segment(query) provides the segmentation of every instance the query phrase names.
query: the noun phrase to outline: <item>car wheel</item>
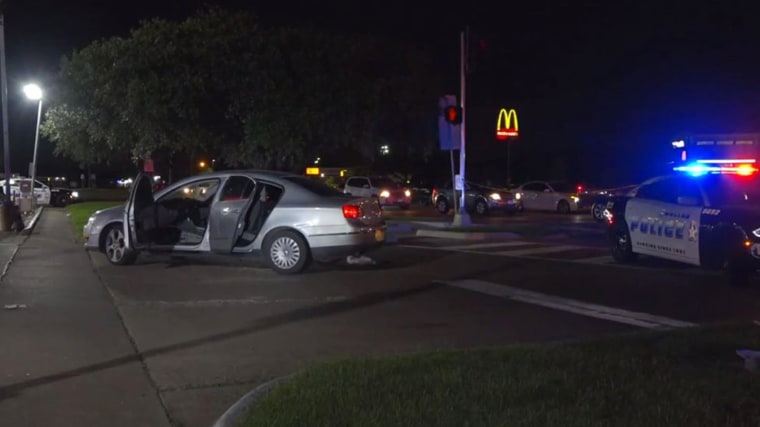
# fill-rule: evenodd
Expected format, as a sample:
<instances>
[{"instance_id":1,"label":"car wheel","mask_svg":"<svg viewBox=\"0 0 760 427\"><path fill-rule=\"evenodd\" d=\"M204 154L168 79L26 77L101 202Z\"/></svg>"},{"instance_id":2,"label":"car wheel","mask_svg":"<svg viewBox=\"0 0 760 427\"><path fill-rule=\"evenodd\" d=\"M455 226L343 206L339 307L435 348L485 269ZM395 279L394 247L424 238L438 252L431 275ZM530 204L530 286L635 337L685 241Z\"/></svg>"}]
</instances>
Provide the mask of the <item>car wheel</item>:
<instances>
[{"instance_id":1,"label":"car wheel","mask_svg":"<svg viewBox=\"0 0 760 427\"><path fill-rule=\"evenodd\" d=\"M565 214L570 213L570 204L565 200L560 200L557 206L557 211L562 214Z\"/></svg>"},{"instance_id":2,"label":"car wheel","mask_svg":"<svg viewBox=\"0 0 760 427\"><path fill-rule=\"evenodd\" d=\"M449 205L446 199L442 198L438 198L437 202L436 203L436 208L439 213L444 214L448 213L449 209Z\"/></svg>"},{"instance_id":3,"label":"car wheel","mask_svg":"<svg viewBox=\"0 0 760 427\"><path fill-rule=\"evenodd\" d=\"M308 266L310 259L310 250L304 238L297 233L292 231L282 230L284 231L276 231L266 238L264 245L264 249L267 262L272 269L278 273L283 274L296 274L301 272Z\"/></svg>"},{"instance_id":4,"label":"car wheel","mask_svg":"<svg viewBox=\"0 0 760 427\"><path fill-rule=\"evenodd\" d=\"M592 218L598 222L604 222L605 219L604 214L604 210L606 209L606 205L601 203L593 203L591 210Z\"/></svg>"},{"instance_id":5,"label":"car wheel","mask_svg":"<svg viewBox=\"0 0 760 427\"><path fill-rule=\"evenodd\" d=\"M103 234L105 235L102 247L107 258L110 263L116 265L132 265L136 260L138 254L125 246L123 228L121 224L114 224L106 227Z\"/></svg>"},{"instance_id":6,"label":"car wheel","mask_svg":"<svg viewBox=\"0 0 760 427\"><path fill-rule=\"evenodd\" d=\"M636 258L636 254L632 251L632 247L630 235L626 221L621 221L614 226L611 235L611 252L614 260L619 263L626 263L634 261Z\"/></svg>"},{"instance_id":7,"label":"car wheel","mask_svg":"<svg viewBox=\"0 0 760 427\"><path fill-rule=\"evenodd\" d=\"M487 203L483 200L478 200L475 205L475 210L477 214L481 215L485 215L488 211L488 207Z\"/></svg>"}]
</instances>

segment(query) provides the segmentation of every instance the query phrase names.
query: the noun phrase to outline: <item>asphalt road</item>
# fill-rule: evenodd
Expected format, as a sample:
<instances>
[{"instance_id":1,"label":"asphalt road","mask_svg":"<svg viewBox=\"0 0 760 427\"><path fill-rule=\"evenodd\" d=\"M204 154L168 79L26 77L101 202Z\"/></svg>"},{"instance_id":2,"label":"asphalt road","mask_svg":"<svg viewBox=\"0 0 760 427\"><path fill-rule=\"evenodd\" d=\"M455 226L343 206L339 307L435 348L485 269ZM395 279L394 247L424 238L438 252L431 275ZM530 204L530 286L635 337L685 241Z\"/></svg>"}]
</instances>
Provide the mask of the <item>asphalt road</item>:
<instances>
[{"instance_id":1,"label":"asphalt road","mask_svg":"<svg viewBox=\"0 0 760 427\"><path fill-rule=\"evenodd\" d=\"M101 254L72 251L67 262L92 264L92 271L82 267L77 276L56 277L58 283L38 284L27 300L44 293L52 305L71 296L56 296L50 289L85 275L106 290L109 307L117 313L103 322L121 321L123 329L111 328L117 346L130 341L144 367L142 389L149 383L155 390L161 404L143 402L147 397L124 396L125 406L144 405L164 410L168 417L157 425L208 426L245 392L263 382L317 363L352 356L373 356L403 352L578 339L739 318L751 319L760 307L760 286L744 290L729 288L718 274L644 258L630 267L611 263L598 225L579 215L522 214L528 222L566 225L569 233L536 239L477 241L405 237L373 254L376 266L317 265L301 276L280 276L256 263L224 263L146 255L133 267L111 267ZM0 289L0 302L21 292L13 280ZM61 221L60 210L45 213L48 228ZM580 224L588 231L582 241L572 233ZM133 368L131 358L124 360L124 369ZM19 365L23 372L23 361L13 359L7 363ZM54 370L45 377L56 379ZM76 364L65 369L76 371Z\"/></svg>"}]
</instances>

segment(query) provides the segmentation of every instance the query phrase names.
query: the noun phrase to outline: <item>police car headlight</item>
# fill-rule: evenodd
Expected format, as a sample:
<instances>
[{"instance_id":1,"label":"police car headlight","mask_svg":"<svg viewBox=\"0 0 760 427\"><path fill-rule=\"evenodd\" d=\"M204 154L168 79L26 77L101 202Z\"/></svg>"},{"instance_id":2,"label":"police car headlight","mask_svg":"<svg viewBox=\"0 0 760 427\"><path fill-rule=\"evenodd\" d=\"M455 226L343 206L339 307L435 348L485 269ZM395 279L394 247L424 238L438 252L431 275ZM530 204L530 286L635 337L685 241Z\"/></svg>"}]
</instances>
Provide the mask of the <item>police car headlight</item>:
<instances>
[{"instance_id":1,"label":"police car headlight","mask_svg":"<svg viewBox=\"0 0 760 427\"><path fill-rule=\"evenodd\" d=\"M754 230L753 229L752 234L755 236L759 238L760 238L760 228L759 228Z\"/></svg>"},{"instance_id":2,"label":"police car headlight","mask_svg":"<svg viewBox=\"0 0 760 427\"><path fill-rule=\"evenodd\" d=\"M579 197L575 196L572 196L571 199L572 199L574 203L578 203L579 201Z\"/></svg>"},{"instance_id":3,"label":"police car headlight","mask_svg":"<svg viewBox=\"0 0 760 427\"><path fill-rule=\"evenodd\" d=\"M521 193L516 193L514 197L516 200L520 200L521 198Z\"/></svg>"},{"instance_id":4,"label":"police car headlight","mask_svg":"<svg viewBox=\"0 0 760 427\"><path fill-rule=\"evenodd\" d=\"M71 197L76 199L79 198L79 193L77 191L73 191L71 194Z\"/></svg>"},{"instance_id":5,"label":"police car headlight","mask_svg":"<svg viewBox=\"0 0 760 427\"><path fill-rule=\"evenodd\" d=\"M386 190L384 190L380 192L379 196L382 198L386 198L390 197L390 192Z\"/></svg>"},{"instance_id":6,"label":"police car headlight","mask_svg":"<svg viewBox=\"0 0 760 427\"><path fill-rule=\"evenodd\" d=\"M491 193L489 196L489 198L496 201L500 201L501 199L501 198L500 194L496 193Z\"/></svg>"},{"instance_id":7,"label":"police car headlight","mask_svg":"<svg viewBox=\"0 0 760 427\"><path fill-rule=\"evenodd\" d=\"M411 191L409 190L405 190L404 193L405 197L411 197Z\"/></svg>"}]
</instances>

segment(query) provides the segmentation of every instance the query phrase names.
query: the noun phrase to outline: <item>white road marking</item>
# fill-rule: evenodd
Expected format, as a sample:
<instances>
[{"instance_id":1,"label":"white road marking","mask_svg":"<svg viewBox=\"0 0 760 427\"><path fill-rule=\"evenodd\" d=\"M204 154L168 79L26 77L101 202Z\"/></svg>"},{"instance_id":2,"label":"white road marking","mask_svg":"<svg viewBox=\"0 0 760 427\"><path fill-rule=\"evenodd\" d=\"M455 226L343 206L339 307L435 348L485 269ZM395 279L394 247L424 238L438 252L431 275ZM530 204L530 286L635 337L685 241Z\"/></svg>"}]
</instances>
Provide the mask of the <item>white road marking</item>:
<instances>
[{"instance_id":1,"label":"white road marking","mask_svg":"<svg viewBox=\"0 0 760 427\"><path fill-rule=\"evenodd\" d=\"M604 256L595 257L576 259L575 261L583 263L596 264L610 264L615 262L611 255L606 255Z\"/></svg>"},{"instance_id":2,"label":"white road marking","mask_svg":"<svg viewBox=\"0 0 760 427\"><path fill-rule=\"evenodd\" d=\"M555 246L549 246L533 248L494 252L493 254L497 255L508 256L521 256L541 254L569 251L569 250L584 249L583 247L567 245L559 245Z\"/></svg>"},{"instance_id":3,"label":"white road marking","mask_svg":"<svg viewBox=\"0 0 760 427\"><path fill-rule=\"evenodd\" d=\"M636 312L559 297L521 289L485 281L468 279L441 282L447 285L484 294L541 306L605 320L651 329L664 329L696 326L696 324L640 312Z\"/></svg>"},{"instance_id":4,"label":"white road marking","mask_svg":"<svg viewBox=\"0 0 760 427\"><path fill-rule=\"evenodd\" d=\"M135 300L119 296L118 300L120 305L158 306L165 307L215 307L229 305L250 305L273 304L288 303L317 304L350 300L353 297L343 296L335 296L308 298L274 298L254 297L234 299L219 299L199 300L177 301L153 300Z\"/></svg>"},{"instance_id":5,"label":"white road marking","mask_svg":"<svg viewBox=\"0 0 760 427\"><path fill-rule=\"evenodd\" d=\"M533 244L536 244L532 242L520 241L504 241L502 242L498 242L484 243L465 245L446 246L441 248L449 250L467 250L489 248L501 247L522 246Z\"/></svg>"}]
</instances>

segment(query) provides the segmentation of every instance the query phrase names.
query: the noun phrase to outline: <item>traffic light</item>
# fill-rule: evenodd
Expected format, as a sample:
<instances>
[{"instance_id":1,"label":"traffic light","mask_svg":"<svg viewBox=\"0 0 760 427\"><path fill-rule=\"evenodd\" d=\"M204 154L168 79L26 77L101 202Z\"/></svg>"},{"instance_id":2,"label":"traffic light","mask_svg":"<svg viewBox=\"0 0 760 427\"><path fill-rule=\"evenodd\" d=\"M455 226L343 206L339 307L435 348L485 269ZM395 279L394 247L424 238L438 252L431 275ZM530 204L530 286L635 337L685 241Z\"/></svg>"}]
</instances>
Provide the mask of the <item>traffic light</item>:
<instances>
[{"instance_id":1,"label":"traffic light","mask_svg":"<svg viewBox=\"0 0 760 427\"><path fill-rule=\"evenodd\" d=\"M455 124L460 124L462 121L462 108L459 106L446 106L443 112L444 118L448 123Z\"/></svg>"}]
</instances>

